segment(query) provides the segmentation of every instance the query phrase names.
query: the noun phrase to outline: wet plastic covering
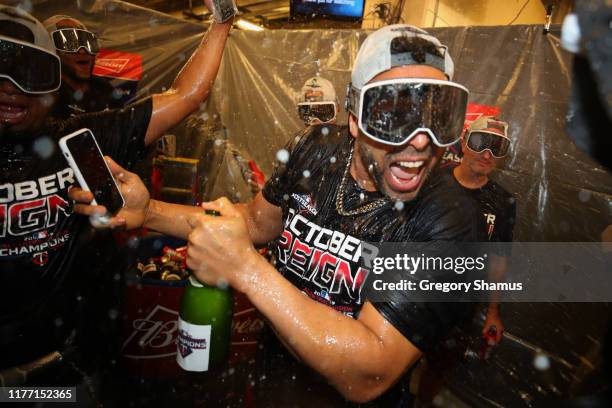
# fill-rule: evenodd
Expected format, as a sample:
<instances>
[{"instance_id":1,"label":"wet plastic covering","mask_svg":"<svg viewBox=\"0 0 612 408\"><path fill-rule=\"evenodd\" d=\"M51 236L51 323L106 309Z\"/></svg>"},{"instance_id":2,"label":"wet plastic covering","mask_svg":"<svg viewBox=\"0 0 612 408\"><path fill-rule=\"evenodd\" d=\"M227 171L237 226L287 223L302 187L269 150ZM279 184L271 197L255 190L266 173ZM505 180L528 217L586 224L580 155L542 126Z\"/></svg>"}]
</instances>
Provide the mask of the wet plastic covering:
<instances>
[{"instance_id":1,"label":"wet plastic covering","mask_svg":"<svg viewBox=\"0 0 612 408\"><path fill-rule=\"evenodd\" d=\"M544 36L540 26L510 26L506 27L462 27L429 29L448 45L456 67L455 81L470 89L470 103L500 107L502 117L509 122L513 146L504 167L495 177L518 198L518 213L514 239L525 241L600 241L602 232L612 221L612 175L574 146L565 131L566 121L573 116L568 110L572 57L560 48L558 29ZM266 174L270 174L277 151L304 126L298 115L297 98L304 79L316 75L329 79L334 84L341 105L344 101L352 63L367 32L358 30L279 30L256 32L234 30L231 34L216 83L203 118L215 129L227 128L227 139L247 158L253 158ZM72 1L33 2L33 14L42 19L57 13L70 14L80 19L99 36L102 47L141 55L143 75L138 84L137 97L167 89L176 73L202 38L206 28L123 3L112 1L97 1L80 10ZM203 147L202 143L188 148L196 158L201 156ZM347 113L340 106L337 124L347 123ZM198 142L189 137L188 143Z\"/></svg>"},{"instance_id":2,"label":"wet plastic covering","mask_svg":"<svg viewBox=\"0 0 612 408\"><path fill-rule=\"evenodd\" d=\"M571 56L560 49L558 28L543 36L541 26L509 26L505 27L459 27L428 30L448 45L455 62L455 81L471 89L470 102L500 107L502 118L510 124L509 132L513 145L504 167L494 177L517 198L517 221L514 236L517 241L600 241L603 232L612 222L612 175L575 147L566 133L566 121L573 116L568 107L571 79ZM176 129L179 155L200 158L214 164L208 171L208 199L233 191L244 192L244 175L229 163L238 151L245 159L252 158L269 176L278 150L303 126L297 111L297 95L305 79L319 74L333 82L342 104L350 77L351 64L367 32L358 30L284 30L253 32L235 30L231 34L212 95L204 110ZM510 304L502 312L508 335L496 351L491 365L476 361L448 371L450 383L476 406L533 406L535 401L563 398L583 391L589 377L599 367L603 333L610 318L610 308L602 304ZM68 14L80 19L99 36L102 47L142 55L142 74L136 93L138 97L165 90L204 34L204 27L116 1L21 1L32 6L32 13L41 20L53 14ZM223 135L218 158L207 158L214 135ZM346 113L339 109L338 124L347 123ZM221 149L229 143L232 150Z\"/></svg>"},{"instance_id":3,"label":"wet plastic covering","mask_svg":"<svg viewBox=\"0 0 612 408\"><path fill-rule=\"evenodd\" d=\"M575 147L565 132L569 96L571 57L560 48L558 34L543 35L540 26L511 26L507 27L461 27L429 30L449 46L456 68L455 81L470 89L470 102L499 107L503 118L510 123L509 134L513 141L513 147L503 169L495 177L517 197L518 215L514 238L525 241L599 241L603 230L612 222L612 175ZM346 84L350 81L350 67L360 43L366 33L357 31L284 31L233 32L225 53L222 68L215 89L216 103L231 140L239 147L249 151L265 171L269 172L276 150L301 127L295 106L297 93L304 78L318 74L335 84L340 101L344 100ZM346 123L346 112L340 112L338 124Z\"/></svg>"}]
</instances>

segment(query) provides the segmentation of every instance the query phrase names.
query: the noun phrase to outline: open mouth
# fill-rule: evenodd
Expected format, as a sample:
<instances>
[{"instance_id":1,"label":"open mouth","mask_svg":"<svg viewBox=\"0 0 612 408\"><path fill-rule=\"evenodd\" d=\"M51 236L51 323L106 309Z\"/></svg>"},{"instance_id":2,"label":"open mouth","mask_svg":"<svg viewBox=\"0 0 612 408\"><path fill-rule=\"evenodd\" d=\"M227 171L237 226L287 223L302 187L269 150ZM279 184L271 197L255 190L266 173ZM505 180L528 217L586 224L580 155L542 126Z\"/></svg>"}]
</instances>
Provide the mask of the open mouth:
<instances>
[{"instance_id":1,"label":"open mouth","mask_svg":"<svg viewBox=\"0 0 612 408\"><path fill-rule=\"evenodd\" d=\"M16 124L20 122L26 115L28 111L27 107L22 105L3 101L0 101L0 122L7 124Z\"/></svg>"},{"instance_id":2,"label":"open mouth","mask_svg":"<svg viewBox=\"0 0 612 408\"><path fill-rule=\"evenodd\" d=\"M388 183L394 190L402 192L410 191L416 189L419 185L423 177L424 171L426 167L427 160L419 159L405 159L392 162L389 166L389 171L384 175Z\"/></svg>"}]
</instances>

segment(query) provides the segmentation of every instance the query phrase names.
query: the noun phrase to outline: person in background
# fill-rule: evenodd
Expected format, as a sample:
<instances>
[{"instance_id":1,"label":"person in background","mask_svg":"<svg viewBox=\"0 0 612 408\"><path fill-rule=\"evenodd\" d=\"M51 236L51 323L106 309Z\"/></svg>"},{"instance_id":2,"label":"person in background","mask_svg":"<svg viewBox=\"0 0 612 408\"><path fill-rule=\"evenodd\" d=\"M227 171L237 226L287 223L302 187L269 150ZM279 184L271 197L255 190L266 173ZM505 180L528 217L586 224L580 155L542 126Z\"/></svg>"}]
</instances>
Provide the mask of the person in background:
<instances>
[{"instance_id":1,"label":"person in background","mask_svg":"<svg viewBox=\"0 0 612 408\"><path fill-rule=\"evenodd\" d=\"M62 75L62 81L57 101L52 112L52 116L58 119L64 119L88 112L94 112L123 107L121 89L115 90L108 80L93 75L96 56L100 50L97 36L78 20L67 15L54 15L43 22L53 41L58 55L61 61Z\"/></svg>"},{"instance_id":2,"label":"person in background","mask_svg":"<svg viewBox=\"0 0 612 408\"><path fill-rule=\"evenodd\" d=\"M320 77L312 77L305 82L301 90L297 107L299 116L306 126L321 124L335 124L337 119L338 102L335 90L333 84L327 79Z\"/></svg>"},{"instance_id":3,"label":"person in background","mask_svg":"<svg viewBox=\"0 0 612 408\"><path fill-rule=\"evenodd\" d=\"M510 151L511 142L508 136L508 124L500 119L490 116L483 116L473 122L464 133L461 140L463 156L460 164L451 170L455 180L472 196L481 212L479 213L481 233L483 241L496 242L511 242L513 238L513 231L516 215L516 202L514 196L489 177L492 172L501 165L502 160ZM501 340L504 329L499 310L499 302L493 293L487 311L486 318L482 332L491 345L497 344ZM505 280L507 265L507 258L505 253L493 254L490 260L489 279L496 283Z\"/></svg>"},{"instance_id":4,"label":"person in background","mask_svg":"<svg viewBox=\"0 0 612 408\"><path fill-rule=\"evenodd\" d=\"M167 131L197 109L208 96L217 73L232 21L212 24L203 40L182 69L167 92L153 95L121 109L79 115L65 120L57 120L51 116L56 100L56 92L60 87L61 70L56 48L44 26L32 16L19 8L0 5L0 46L2 50L0 68L0 272L0 383L7 384L6 379L16 373L21 382L29 382L20 367L65 347L80 317L91 325L105 325L91 313L104 314L105 323L114 317L96 301L110 297L102 288L101 279L113 280L114 273L102 269L96 260L103 259L97 237L92 235L87 220L74 214L68 191L75 183L75 176L57 145L60 138L82 128L90 128L104 154L111 155L129 169L141 158L145 147L155 142ZM56 383L71 384L63 375L51 375L45 385ZM117 339L102 336L97 339L101 347ZM69 368L69 361L62 365Z\"/></svg>"}]
</instances>

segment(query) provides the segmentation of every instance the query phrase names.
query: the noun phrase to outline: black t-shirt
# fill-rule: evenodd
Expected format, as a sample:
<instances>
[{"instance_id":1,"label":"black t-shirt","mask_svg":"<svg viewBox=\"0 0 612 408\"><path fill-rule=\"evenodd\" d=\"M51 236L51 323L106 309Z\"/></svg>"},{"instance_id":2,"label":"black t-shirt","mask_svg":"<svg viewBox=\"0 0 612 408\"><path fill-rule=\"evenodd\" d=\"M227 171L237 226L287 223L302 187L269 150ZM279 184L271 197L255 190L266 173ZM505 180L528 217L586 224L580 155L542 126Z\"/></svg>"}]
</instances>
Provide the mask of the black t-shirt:
<instances>
[{"instance_id":1,"label":"black t-shirt","mask_svg":"<svg viewBox=\"0 0 612 408\"><path fill-rule=\"evenodd\" d=\"M0 358L11 352L6 345L17 340L14 336L21 336L27 332L32 333L49 324L49 319L56 319L58 311L75 295L64 292L68 286L67 279L74 264L81 235L88 223L85 218L73 214L67 193L68 189L75 181L73 173L59 149L58 142L61 137L82 128L89 128L95 136L104 154L111 156L119 163L130 168L144 151L144 137L149 124L153 101L149 98L122 109L78 116L65 121L49 121L45 127L33 135L3 139L0 148L0 351ZM86 274L94 267L85 261L74 274ZM45 332L38 332L38 343L46 343ZM52 323L58 326L65 324L60 320Z\"/></svg>"},{"instance_id":2,"label":"black t-shirt","mask_svg":"<svg viewBox=\"0 0 612 408\"><path fill-rule=\"evenodd\" d=\"M512 242L516 215L516 201L512 194L507 191L498 183L490 179L484 186L476 189L471 189L461 186L452 173L453 167L449 171L456 183L464 189L476 202L480 212L479 219L482 221L479 223L480 233L484 241L495 242Z\"/></svg>"},{"instance_id":3,"label":"black t-shirt","mask_svg":"<svg viewBox=\"0 0 612 408\"><path fill-rule=\"evenodd\" d=\"M92 76L89 82L89 88L86 92L76 91L73 89L64 81L60 88L58 98L52 113L53 117L61 120L86 113L123 108L122 92L116 92L110 82L100 77Z\"/></svg>"},{"instance_id":4,"label":"black t-shirt","mask_svg":"<svg viewBox=\"0 0 612 408\"><path fill-rule=\"evenodd\" d=\"M430 176L416 199L405 203L399 211L391 200L383 206L366 213L352 216L341 216L336 209L336 199L352 145L352 139L345 128L321 125L311 127L288 144L289 158L287 162L278 166L262 192L266 200L283 210L284 231L271 245L276 269L308 296L356 319L364 302L361 291L366 272L360 268L357 252L360 242L390 242L477 241L476 211L471 200L448 175L440 173ZM401 299L390 299L374 305L383 317L391 323L408 339L424 352L437 342L450 330L461 307L448 303L432 304L416 303ZM352 209L383 198L382 193L362 190L349 174L344 199L345 209Z\"/></svg>"}]
</instances>

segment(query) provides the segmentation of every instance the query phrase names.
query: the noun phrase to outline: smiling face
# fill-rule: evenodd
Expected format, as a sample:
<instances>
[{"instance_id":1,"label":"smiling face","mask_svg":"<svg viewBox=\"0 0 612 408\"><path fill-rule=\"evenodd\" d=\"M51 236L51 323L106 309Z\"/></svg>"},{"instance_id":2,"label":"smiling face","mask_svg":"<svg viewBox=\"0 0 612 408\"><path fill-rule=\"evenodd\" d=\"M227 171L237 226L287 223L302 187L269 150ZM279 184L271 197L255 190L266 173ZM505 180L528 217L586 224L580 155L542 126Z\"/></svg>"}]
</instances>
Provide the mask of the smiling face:
<instances>
[{"instance_id":1,"label":"smiling face","mask_svg":"<svg viewBox=\"0 0 612 408\"><path fill-rule=\"evenodd\" d=\"M64 80L67 76L70 79L78 81L89 81L91 77L95 61L95 55L92 55L86 52L84 48L80 48L77 52L68 52L58 51L58 56L60 57L62 66L62 77ZM56 25L58 29L67 28L85 29L78 21L71 19L64 19L59 21L58 21Z\"/></svg>"},{"instance_id":2,"label":"smiling face","mask_svg":"<svg viewBox=\"0 0 612 408\"><path fill-rule=\"evenodd\" d=\"M0 79L0 130L3 135L15 135L32 132L40 128L48 117L55 100L55 94L51 93L40 95L29 94L24 92L19 89L11 82L5 79Z\"/></svg>"},{"instance_id":3,"label":"smiling face","mask_svg":"<svg viewBox=\"0 0 612 408\"><path fill-rule=\"evenodd\" d=\"M369 181L373 182L377 190L394 200L409 201L415 198L432 171L437 165L445 149L435 145L428 134L424 132L418 133L406 143L400 146L389 146L373 140L359 130L356 117L351 114L349 118L349 127L351 135L355 138L355 158L352 165L355 174L362 175ZM385 80L403 78L422 78L448 80L443 72L433 67L421 65L410 65L393 68L378 75L372 79L370 83Z\"/></svg>"}]
</instances>

